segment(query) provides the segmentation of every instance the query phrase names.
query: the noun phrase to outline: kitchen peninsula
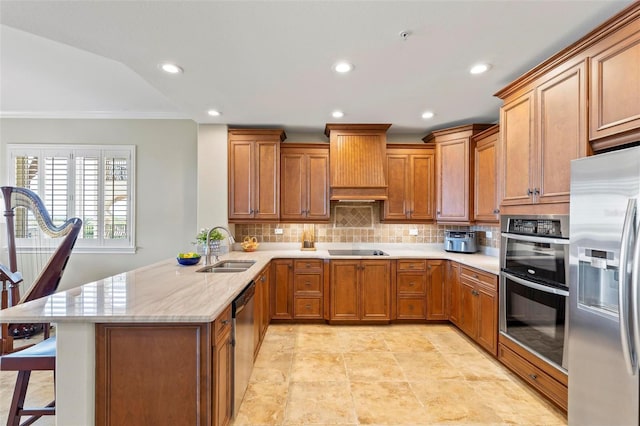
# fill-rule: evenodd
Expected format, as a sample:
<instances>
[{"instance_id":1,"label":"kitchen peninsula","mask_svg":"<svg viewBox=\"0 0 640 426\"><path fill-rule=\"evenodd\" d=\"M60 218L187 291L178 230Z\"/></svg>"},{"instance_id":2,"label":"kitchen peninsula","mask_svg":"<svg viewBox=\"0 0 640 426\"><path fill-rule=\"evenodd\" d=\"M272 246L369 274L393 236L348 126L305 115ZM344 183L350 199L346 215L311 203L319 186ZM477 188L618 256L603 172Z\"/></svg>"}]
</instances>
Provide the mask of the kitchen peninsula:
<instances>
[{"instance_id":1,"label":"kitchen peninsula","mask_svg":"<svg viewBox=\"0 0 640 426\"><path fill-rule=\"evenodd\" d=\"M224 259L251 259L257 262L244 273L197 273L198 266L184 267L171 259L94 282L0 312L0 322L51 322L56 324L57 346L56 400L58 424L108 424L109 413L104 411L123 386L144 391L138 386L148 380L150 364L158 362L168 366L152 383L167 385L127 403L127 408L148 419L162 407L182 419L193 419L193 424L216 424L213 399L215 374L213 364L215 340L222 332L216 319L229 314L229 307L235 297L275 259L313 258L329 260L342 259L321 249L315 252L302 252L298 250L262 250L250 253L235 252L225 255ZM401 259L446 259L494 274L498 273L498 258L481 254L467 255L444 252L439 245L414 245L415 249L406 249L406 244L394 248L384 247L391 262ZM108 376L95 377L108 369L125 364L130 368L139 366L141 370L137 376L129 376L124 383L116 370ZM136 345L136 349L115 353L118 346L105 337L111 333L117 339ZM176 381L192 387L184 392L178 389ZM103 359L106 352L119 359ZM191 354L191 358L175 354Z\"/></svg>"}]
</instances>

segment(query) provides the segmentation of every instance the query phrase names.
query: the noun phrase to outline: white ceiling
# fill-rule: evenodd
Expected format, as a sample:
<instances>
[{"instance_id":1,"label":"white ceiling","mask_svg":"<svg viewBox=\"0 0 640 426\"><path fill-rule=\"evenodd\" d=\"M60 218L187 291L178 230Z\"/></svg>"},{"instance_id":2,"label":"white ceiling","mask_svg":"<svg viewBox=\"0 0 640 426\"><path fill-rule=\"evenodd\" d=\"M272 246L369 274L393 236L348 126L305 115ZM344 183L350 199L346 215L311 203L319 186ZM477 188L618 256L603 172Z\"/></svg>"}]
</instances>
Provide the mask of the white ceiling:
<instances>
[{"instance_id":1,"label":"white ceiling","mask_svg":"<svg viewBox=\"0 0 640 426\"><path fill-rule=\"evenodd\" d=\"M240 1L0 1L0 117L127 118L188 118L200 123L225 123L229 125L283 127L289 132L321 132L326 122L365 123L392 123L390 134L425 134L430 130L471 122L496 122L500 101L493 94L542 61L573 42L633 2L628 0L598 1L561 0L547 1L363 1ZM356 66L350 75L336 75L330 68L339 59L347 59ZM173 61L184 68L184 74L173 76L159 72L158 62ZM473 77L467 70L479 60L492 63L491 72ZM205 113L210 108L220 109L223 115L214 119ZM341 109L346 114L340 121L330 116L332 110ZM437 114L431 121L420 118L425 109ZM405 41L398 35L402 30L411 33Z\"/></svg>"}]
</instances>

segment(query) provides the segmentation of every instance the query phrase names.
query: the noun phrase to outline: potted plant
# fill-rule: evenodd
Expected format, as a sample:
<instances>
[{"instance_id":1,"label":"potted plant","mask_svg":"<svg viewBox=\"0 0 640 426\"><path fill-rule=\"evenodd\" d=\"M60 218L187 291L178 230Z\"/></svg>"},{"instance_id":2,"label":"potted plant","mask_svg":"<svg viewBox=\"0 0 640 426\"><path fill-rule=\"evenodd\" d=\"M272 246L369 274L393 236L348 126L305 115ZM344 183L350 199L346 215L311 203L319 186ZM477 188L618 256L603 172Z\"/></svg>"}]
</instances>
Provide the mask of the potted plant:
<instances>
[{"instance_id":1,"label":"potted plant","mask_svg":"<svg viewBox=\"0 0 640 426\"><path fill-rule=\"evenodd\" d=\"M205 254L205 249L207 238L209 232L209 228L202 228L196 236L196 240L193 244L197 245L197 252L201 254ZM223 234L217 229L212 231L209 237L209 248L214 252L220 250L220 241L224 239Z\"/></svg>"}]
</instances>

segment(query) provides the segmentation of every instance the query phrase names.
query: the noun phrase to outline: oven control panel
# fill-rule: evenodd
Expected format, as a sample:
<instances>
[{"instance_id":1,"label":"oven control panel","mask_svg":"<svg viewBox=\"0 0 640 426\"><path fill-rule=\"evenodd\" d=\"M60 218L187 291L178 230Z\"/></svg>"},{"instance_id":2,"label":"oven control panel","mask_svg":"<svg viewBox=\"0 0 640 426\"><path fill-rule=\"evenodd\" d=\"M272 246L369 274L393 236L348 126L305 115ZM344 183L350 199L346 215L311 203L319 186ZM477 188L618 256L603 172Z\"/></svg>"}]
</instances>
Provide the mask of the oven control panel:
<instances>
[{"instance_id":1,"label":"oven control panel","mask_svg":"<svg viewBox=\"0 0 640 426\"><path fill-rule=\"evenodd\" d=\"M564 217L533 217L513 216L511 217L505 217L502 228L502 232L518 234L540 236L558 238L568 238L568 218Z\"/></svg>"}]
</instances>

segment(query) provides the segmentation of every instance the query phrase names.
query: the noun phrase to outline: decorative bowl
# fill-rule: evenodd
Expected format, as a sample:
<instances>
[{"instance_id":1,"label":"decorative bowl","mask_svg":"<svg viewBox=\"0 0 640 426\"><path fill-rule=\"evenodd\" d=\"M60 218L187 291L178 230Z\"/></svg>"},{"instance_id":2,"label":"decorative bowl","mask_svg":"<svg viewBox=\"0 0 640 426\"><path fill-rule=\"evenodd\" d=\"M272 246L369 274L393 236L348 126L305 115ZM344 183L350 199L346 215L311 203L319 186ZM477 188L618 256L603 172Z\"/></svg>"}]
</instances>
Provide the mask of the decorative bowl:
<instances>
[{"instance_id":1,"label":"decorative bowl","mask_svg":"<svg viewBox=\"0 0 640 426\"><path fill-rule=\"evenodd\" d=\"M196 253L181 253L177 256L177 260L179 264L187 266L190 265L195 265L199 263L201 259L200 255Z\"/></svg>"},{"instance_id":2,"label":"decorative bowl","mask_svg":"<svg viewBox=\"0 0 640 426\"><path fill-rule=\"evenodd\" d=\"M254 237L246 236L241 244L243 251L248 252L252 252L258 249L259 244L257 241L256 237Z\"/></svg>"}]
</instances>

